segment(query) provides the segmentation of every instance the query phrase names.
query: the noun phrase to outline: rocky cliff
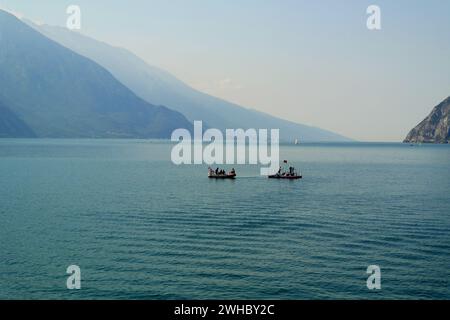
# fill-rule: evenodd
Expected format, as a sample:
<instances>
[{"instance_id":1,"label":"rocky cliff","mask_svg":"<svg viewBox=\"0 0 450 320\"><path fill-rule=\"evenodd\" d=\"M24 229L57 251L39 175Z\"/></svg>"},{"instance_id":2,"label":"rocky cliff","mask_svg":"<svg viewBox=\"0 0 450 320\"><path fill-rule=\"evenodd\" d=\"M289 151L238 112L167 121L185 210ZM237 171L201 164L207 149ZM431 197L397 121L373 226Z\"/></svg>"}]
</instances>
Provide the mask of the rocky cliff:
<instances>
[{"instance_id":1,"label":"rocky cliff","mask_svg":"<svg viewBox=\"0 0 450 320\"><path fill-rule=\"evenodd\" d=\"M428 117L424 119L421 123L411 130L404 141L410 143L449 143L450 139L450 97L446 99L434 108Z\"/></svg>"}]
</instances>

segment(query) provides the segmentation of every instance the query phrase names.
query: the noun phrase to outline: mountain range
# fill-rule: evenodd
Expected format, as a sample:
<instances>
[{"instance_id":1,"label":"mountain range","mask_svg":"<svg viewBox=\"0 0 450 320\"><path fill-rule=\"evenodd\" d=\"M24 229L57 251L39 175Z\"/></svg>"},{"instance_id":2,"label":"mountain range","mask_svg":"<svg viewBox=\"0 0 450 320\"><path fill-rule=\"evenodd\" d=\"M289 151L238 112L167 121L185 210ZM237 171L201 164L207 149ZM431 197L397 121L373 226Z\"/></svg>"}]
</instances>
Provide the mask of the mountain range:
<instances>
[{"instance_id":1,"label":"mountain range","mask_svg":"<svg viewBox=\"0 0 450 320\"><path fill-rule=\"evenodd\" d=\"M93 61L49 39L9 13L0 10L0 136L5 137L95 138L168 138L175 128L191 128L192 124L180 113L161 106L155 106L142 99L115 78L110 72Z\"/></svg>"},{"instance_id":2,"label":"mountain range","mask_svg":"<svg viewBox=\"0 0 450 320\"><path fill-rule=\"evenodd\" d=\"M34 24L4 11L0 11L0 137L100 138L169 138L172 131L177 128L192 128L193 120L204 120L204 127L213 127L223 130L227 128L280 128L280 140L285 141L349 141L346 137L325 130L288 121L231 103L195 90L166 71L150 65L126 49L115 47L61 27Z\"/></svg>"},{"instance_id":3,"label":"mountain range","mask_svg":"<svg viewBox=\"0 0 450 320\"><path fill-rule=\"evenodd\" d=\"M414 143L449 143L450 139L450 97L448 97L434 108L430 114L421 122L417 126L411 130L403 142Z\"/></svg>"},{"instance_id":4,"label":"mountain range","mask_svg":"<svg viewBox=\"0 0 450 320\"><path fill-rule=\"evenodd\" d=\"M85 36L78 32L71 31L66 28L34 24L28 21L28 24L46 36L73 51L94 61L106 69L122 83L147 102L159 105L164 105L183 114L189 121L200 120L204 121L205 126L217 128L223 130L227 128L280 128L280 139L286 141L293 141L297 138L301 141L327 142L336 141L349 141L350 139L329 131L288 121L274 117L270 115L246 108L240 106L195 90L172 75L168 72L157 67L148 65L145 61L125 49L112 46Z\"/></svg>"}]
</instances>

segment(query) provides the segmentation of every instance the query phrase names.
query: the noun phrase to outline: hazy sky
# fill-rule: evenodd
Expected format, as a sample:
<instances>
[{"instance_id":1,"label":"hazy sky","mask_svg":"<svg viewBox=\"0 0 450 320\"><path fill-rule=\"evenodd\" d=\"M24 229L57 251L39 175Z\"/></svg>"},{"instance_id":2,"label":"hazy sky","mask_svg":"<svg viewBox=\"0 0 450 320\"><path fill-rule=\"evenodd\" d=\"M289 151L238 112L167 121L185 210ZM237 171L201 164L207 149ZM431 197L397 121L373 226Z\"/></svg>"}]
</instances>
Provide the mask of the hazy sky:
<instances>
[{"instance_id":1,"label":"hazy sky","mask_svg":"<svg viewBox=\"0 0 450 320\"><path fill-rule=\"evenodd\" d=\"M352 0L343 1L259 0L134 0L123 1L115 0L39 0L0 0L0 6L22 13L30 19L53 25L65 25L67 17L66 9L69 4L78 4L82 11L82 33L115 45L129 49L151 64L167 70L193 87L233 102L287 119L331 130L355 139L370 141L399 141L442 100L450 95L450 0L396 0L380 1ZM366 26L366 8L373 3L381 7L382 31L369 31Z\"/></svg>"}]
</instances>

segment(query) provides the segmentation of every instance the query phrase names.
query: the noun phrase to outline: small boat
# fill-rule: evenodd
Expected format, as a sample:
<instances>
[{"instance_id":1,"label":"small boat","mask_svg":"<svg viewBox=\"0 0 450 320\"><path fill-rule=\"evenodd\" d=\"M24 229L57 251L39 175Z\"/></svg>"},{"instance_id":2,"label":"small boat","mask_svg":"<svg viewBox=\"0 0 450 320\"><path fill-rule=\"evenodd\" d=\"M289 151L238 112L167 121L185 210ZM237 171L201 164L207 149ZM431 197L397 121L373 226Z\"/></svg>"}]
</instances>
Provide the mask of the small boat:
<instances>
[{"instance_id":1,"label":"small boat","mask_svg":"<svg viewBox=\"0 0 450 320\"><path fill-rule=\"evenodd\" d=\"M216 172L210 168L208 170L208 178L215 179L234 179L236 178L236 174L234 170L233 170L228 173L223 173L225 174L217 173L216 175Z\"/></svg>"},{"instance_id":2,"label":"small boat","mask_svg":"<svg viewBox=\"0 0 450 320\"><path fill-rule=\"evenodd\" d=\"M285 175L276 174L272 175L269 175L268 178L271 179L286 179L291 180L302 179L302 175L296 175L298 174L292 175Z\"/></svg>"},{"instance_id":3,"label":"small boat","mask_svg":"<svg viewBox=\"0 0 450 320\"><path fill-rule=\"evenodd\" d=\"M271 179L282 179L293 180L302 179L302 175L301 173L299 174L295 168L291 166L290 166L288 170L283 170L281 166L280 167L277 173L272 175L269 175L268 178ZM285 164L289 163L288 162L286 159L282 162Z\"/></svg>"},{"instance_id":4,"label":"small boat","mask_svg":"<svg viewBox=\"0 0 450 320\"><path fill-rule=\"evenodd\" d=\"M234 179L236 178L236 174L225 174L221 175L221 174L216 175L215 173L211 175L209 174L208 173L208 178L215 179Z\"/></svg>"}]
</instances>

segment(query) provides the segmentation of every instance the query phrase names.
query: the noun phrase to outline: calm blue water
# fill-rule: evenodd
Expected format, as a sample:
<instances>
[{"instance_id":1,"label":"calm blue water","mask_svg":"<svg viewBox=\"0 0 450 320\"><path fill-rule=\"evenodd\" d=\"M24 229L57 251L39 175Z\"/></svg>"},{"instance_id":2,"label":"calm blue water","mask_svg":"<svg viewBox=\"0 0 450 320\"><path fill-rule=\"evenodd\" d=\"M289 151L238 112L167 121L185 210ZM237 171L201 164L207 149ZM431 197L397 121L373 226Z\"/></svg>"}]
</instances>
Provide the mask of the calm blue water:
<instances>
[{"instance_id":1,"label":"calm blue water","mask_svg":"<svg viewBox=\"0 0 450 320\"><path fill-rule=\"evenodd\" d=\"M299 181L274 181L261 177L257 166L235 166L240 177L235 181L211 181L206 178L206 166L175 166L169 161L171 144L147 141L77 140L0 140L0 298L32 298L91 299L95 298L160 299L308 299L351 298L450 299L450 146L411 146L398 144L359 144L283 146L280 157L288 159L303 171L304 179ZM380 265L382 274L382 291L369 291L366 286L366 267L373 264ZM80 265L82 272L82 290L66 290L66 267L72 264Z\"/></svg>"}]
</instances>

